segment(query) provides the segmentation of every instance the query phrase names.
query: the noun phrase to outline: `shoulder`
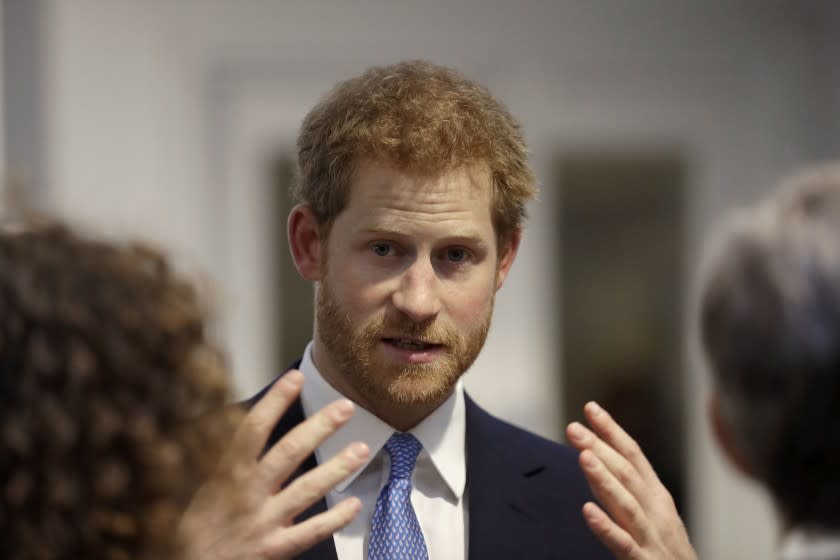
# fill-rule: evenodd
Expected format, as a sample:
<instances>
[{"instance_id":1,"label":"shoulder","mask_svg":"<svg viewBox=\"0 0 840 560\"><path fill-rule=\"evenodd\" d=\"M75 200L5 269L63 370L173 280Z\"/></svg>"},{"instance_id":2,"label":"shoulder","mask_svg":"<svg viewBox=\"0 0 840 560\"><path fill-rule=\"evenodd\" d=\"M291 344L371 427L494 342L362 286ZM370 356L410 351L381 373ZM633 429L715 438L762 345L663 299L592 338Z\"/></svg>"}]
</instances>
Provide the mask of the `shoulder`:
<instances>
[{"instance_id":1,"label":"shoulder","mask_svg":"<svg viewBox=\"0 0 840 560\"><path fill-rule=\"evenodd\" d=\"M302 404L300 398L297 398L278 419L266 443L265 449L269 448L282 438L286 433L305 420L305 416ZM298 361L291 365L288 369L276 377L258 392L249 398L238 403L236 405L248 410L261 400L273 385L290 369L297 368L300 362Z\"/></svg>"},{"instance_id":2,"label":"shoulder","mask_svg":"<svg viewBox=\"0 0 840 560\"><path fill-rule=\"evenodd\" d=\"M466 402L467 424L467 459L470 490L471 543L491 557L492 552L481 542L486 540L500 546L495 536L500 532L507 534L517 547L517 553L529 558L576 558L599 559L611 558L609 553L587 528L581 512L583 504L594 499L578 462L578 453L575 449L540 436L491 415L467 397ZM526 554L522 543L529 543ZM472 533L475 528L475 540Z\"/></svg>"},{"instance_id":3,"label":"shoulder","mask_svg":"<svg viewBox=\"0 0 840 560\"><path fill-rule=\"evenodd\" d=\"M544 493L541 499L557 498L565 504L575 504L575 515L579 516L579 506L594 498L578 461L578 450L530 432L494 416L483 409L467 396L466 401L467 423L467 460L473 464L469 471L479 479L495 480L505 472L527 481L526 485L540 488L540 492Z\"/></svg>"},{"instance_id":4,"label":"shoulder","mask_svg":"<svg viewBox=\"0 0 840 560\"><path fill-rule=\"evenodd\" d=\"M293 369L299 368L302 360L301 359L297 359L288 366L283 372L278 375L254 395L245 400L238 403L236 403L244 408L249 409L255 405L285 373Z\"/></svg>"},{"instance_id":5,"label":"shoulder","mask_svg":"<svg viewBox=\"0 0 840 560\"><path fill-rule=\"evenodd\" d=\"M494 416L479 406L469 396L465 395L467 422L469 437L480 441L482 445L497 449L504 449L506 455L513 455L525 461L530 458L562 463L571 462L577 464L577 451L570 447L548 439Z\"/></svg>"}]
</instances>

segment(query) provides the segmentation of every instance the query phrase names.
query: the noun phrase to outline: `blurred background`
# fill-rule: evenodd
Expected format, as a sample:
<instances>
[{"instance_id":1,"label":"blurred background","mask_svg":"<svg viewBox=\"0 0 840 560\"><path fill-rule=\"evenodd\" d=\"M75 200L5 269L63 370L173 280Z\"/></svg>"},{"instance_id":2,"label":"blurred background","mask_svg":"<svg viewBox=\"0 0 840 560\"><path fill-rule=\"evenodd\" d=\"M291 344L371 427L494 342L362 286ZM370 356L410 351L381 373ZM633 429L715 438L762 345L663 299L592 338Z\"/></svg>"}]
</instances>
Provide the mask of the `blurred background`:
<instances>
[{"instance_id":1,"label":"blurred background","mask_svg":"<svg viewBox=\"0 0 840 560\"><path fill-rule=\"evenodd\" d=\"M372 65L419 57L455 67L489 87L523 123L541 186L518 261L498 300L491 338L465 382L475 398L498 415L556 440L589 398L606 403L642 444L680 504L702 558L721 560L772 557L777 525L765 496L726 467L711 441L705 419L706 378L690 320L705 242L727 210L755 201L792 167L840 155L840 2L825 0L634 1L438 0L417 1L2 0L1 165L35 207L55 212L101 234L146 238L165 247L187 269L210 281L220 316L220 337L229 351L240 396L253 393L301 352L311 333L311 288L298 280L287 253L285 227L297 129L304 114L331 85Z\"/></svg>"}]
</instances>

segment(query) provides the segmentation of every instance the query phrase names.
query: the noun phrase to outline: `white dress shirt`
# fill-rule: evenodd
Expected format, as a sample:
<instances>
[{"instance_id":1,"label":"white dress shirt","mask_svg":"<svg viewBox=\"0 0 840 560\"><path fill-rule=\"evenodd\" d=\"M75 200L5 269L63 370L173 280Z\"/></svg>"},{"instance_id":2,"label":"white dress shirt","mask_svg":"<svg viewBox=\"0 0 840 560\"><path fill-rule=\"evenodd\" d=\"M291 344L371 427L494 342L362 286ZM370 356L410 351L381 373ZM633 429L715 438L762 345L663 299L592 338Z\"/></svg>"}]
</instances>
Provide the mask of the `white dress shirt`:
<instances>
[{"instance_id":1,"label":"white dress shirt","mask_svg":"<svg viewBox=\"0 0 840 560\"><path fill-rule=\"evenodd\" d=\"M835 560L840 558L840 534L820 531L808 531L800 529L793 529L783 539L780 558L784 560Z\"/></svg>"},{"instance_id":2,"label":"white dress shirt","mask_svg":"<svg viewBox=\"0 0 840 560\"><path fill-rule=\"evenodd\" d=\"M467 556L467 532L465 434L465 416L463 387L459 381L453 394L437 409L409 432L424 446L418 457L413 475L411 500L424 536L430 560L465 560ZM353 441L364 441L371 449L371 458L362 469L332 490L326 497L329 508L351 495L362 499L362 509L353 522L333 536L339 560L366 560L372 518L376 501L389 476L390 460L383 446L396 430L359 405L349 422L316 450L317 463L322 464ZM324 380L312 361L312 342L306 348L300 368L305 378L301 398L305 415L309 417L327 404L343 396Z\"/></svg>"}]
</instances>

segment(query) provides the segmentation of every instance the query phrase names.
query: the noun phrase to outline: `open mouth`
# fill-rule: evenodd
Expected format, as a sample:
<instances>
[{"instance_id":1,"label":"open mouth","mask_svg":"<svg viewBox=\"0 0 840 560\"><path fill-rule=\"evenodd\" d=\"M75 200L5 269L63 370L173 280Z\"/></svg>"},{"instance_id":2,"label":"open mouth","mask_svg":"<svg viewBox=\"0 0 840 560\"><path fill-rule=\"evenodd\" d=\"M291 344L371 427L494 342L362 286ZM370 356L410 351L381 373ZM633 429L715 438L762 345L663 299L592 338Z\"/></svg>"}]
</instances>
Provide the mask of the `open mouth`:
<instances>
[{"instance_id":1,"label":"open mouth","mask_svg":"<svg viewBox=\"0 0 840 560\"><path fill-rule=\"evenodd\" d=\"M419 352L433 350L440 348L444 345L426 342L418 340L406 338L382 338L383 342L394 347L402 350Z\"/></svg>"}]
</instances>

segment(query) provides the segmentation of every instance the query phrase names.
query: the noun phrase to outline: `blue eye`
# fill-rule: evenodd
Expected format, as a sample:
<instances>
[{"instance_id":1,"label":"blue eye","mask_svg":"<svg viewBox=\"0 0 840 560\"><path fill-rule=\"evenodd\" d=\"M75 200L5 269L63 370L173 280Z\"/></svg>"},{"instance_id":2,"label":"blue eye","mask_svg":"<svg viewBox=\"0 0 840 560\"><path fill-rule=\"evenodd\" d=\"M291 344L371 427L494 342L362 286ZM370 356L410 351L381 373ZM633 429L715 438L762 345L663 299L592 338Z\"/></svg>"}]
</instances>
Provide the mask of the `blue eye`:
<instances>
[{"instance_id":1,"label":"blue eye","mask_svg":"<svg viewBox=\"0 0 840 560\"><path fill-rule=\"evenodd\" d=\"M446 258L451 262L459 263L467 260L468 253L465 249L461 248L451 248L446 250Z\"/></svg>"},{"instance_id":2,"label":"blue eye","mask_svg":"<svg viewBox=\"0 0 840 560\"><path fill-rule=\"evenodd\" d=\"M375 254L383 257L388 255L391 251L391 245L384 243L376 243L371 246Z\"/></svg>"}]
</instances>

